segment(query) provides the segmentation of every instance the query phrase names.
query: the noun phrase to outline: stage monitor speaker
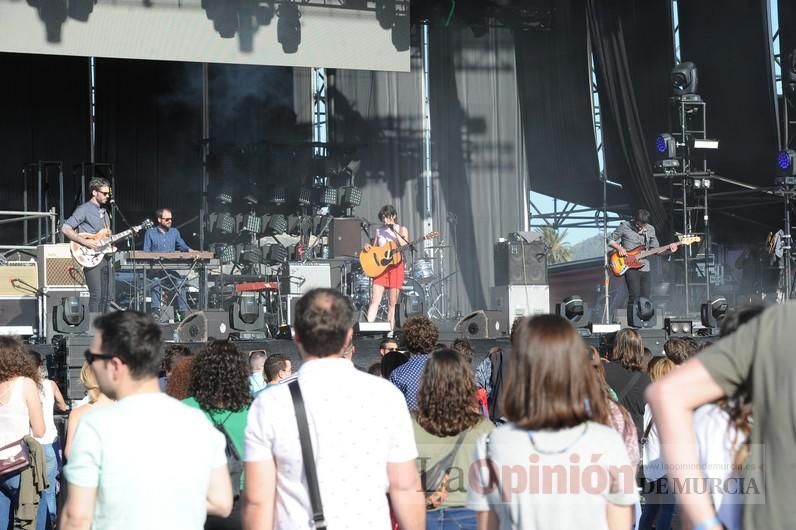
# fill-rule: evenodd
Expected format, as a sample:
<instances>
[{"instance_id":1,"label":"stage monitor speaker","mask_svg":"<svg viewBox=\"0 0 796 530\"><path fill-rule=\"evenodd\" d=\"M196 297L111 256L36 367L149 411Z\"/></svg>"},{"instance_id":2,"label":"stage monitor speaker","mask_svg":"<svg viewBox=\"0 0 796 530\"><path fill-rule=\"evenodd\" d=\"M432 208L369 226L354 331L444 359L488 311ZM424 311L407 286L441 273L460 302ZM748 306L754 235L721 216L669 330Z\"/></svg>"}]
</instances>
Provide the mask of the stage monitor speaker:
<instances>
[{"instance_id":1,"label":"stage monitor speaker","mask_svg":"<svg viewBox=\"0 0 796 530\"><path fill-rule=\"evenodd\" d=\"M84 273L71 254L69 244L49 244L37 246L37 251L39 279L39 287L45 290L54 289L67 289L86 288Z\"/></svg>"},{"instance_id":2,"label":"stage monitor speaker","mask_svg":"<svg viewBox=\"0 0 796 530\"><path fill-rule=\"evenodd\" d=\"M505 241L494 244L494 274L496 286L515 285L547 285L547 250L543 241L535 241L530 243L517 241Z\"/></svg>"},{"instance_id":3,"label":"stage monitor speaker","mask_svg":"<svg viewBox=\"0 0 796 530\"><path fill-rule=\"evenodd\" d=\"M331 258L348 257L353 257L357 256L364 245L363 238L362 221L358 218L334 218L330 226L329 233L329 254Z\"/></svg>"},{"instance_id":4,"label":"stage monitor speaker","mask_svg":"<svg viewBox=\"0 0 796 530\"><path fill-rule=\"evenodd\" d=\"M459 320L454 329L456 333L470 339L489 338L495 338L507 336L509 332L505 316L501 311L489 310L480 310L469 314Z\"/></svg>"},{"instance_id":5,"label":"stage monitor speaker","mask_svg":"<svg viewBox=\"0 0 796 530\"><path fill-rule=\"evenodd\" d=\"M218 340L225 340L228 338L230 329L229 322L229 312L222 310L208 310L191 313L183 319L175 330L175 341L180 342L192 343L201 342L206 342L211 338Z\"/></svg>"}]
</instances>

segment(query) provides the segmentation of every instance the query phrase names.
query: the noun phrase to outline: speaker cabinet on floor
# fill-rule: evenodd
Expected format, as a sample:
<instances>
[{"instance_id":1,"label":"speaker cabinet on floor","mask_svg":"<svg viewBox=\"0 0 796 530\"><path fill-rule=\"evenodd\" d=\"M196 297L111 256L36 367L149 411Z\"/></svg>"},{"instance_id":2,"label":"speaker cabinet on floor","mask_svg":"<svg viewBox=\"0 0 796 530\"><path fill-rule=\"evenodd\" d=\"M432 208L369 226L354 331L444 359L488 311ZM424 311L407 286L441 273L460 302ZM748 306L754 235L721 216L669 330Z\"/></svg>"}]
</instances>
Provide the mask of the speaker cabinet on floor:
<instances>
[{"instance_id":1,"label":"speaker cabinet on floor","mask_svg":"<svg viewBox=\"0 0 796 530\"><path fill-rule=\"evenodd\" d=\"M494 273L496 286L515 285L542 285L547 284L547 252L545 244L541 241L535 241L530 243L515 241L497 242L494 247Z\"/></svg>"},{"instance_id":2,"label":"speaker cabinet on floor","mask_svg":"<svg viewBox=\"0 0 796 530\"><path fill-rule=\"evenodd\" d=\"M469 314L462 318L456 325L454 329L455 332L469 339L496 338L508 335L509 331L505 317L502 312L491 310L480 310Z\"/></svg>"}]
</instances>

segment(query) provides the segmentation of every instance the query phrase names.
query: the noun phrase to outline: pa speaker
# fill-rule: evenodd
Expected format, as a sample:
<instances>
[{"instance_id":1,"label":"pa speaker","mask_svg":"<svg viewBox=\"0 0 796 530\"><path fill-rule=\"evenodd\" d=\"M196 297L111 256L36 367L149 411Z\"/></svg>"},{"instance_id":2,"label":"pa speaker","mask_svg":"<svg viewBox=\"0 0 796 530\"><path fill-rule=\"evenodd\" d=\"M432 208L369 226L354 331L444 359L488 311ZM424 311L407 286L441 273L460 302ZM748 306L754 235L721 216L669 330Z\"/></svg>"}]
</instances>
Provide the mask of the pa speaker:
<instances>
[{"instance_id":1,"label":"pa speaker","mask_svg":"<svg viewBox=\"0 0 796 530\"><path fill-rule=\"evenodd\" d=\"M530 243L518 241L506 241L496 243L494 247L495 286L518 285L547 285L547 250L543 241L535 241Z\"/></svg>"},{"instance_id":2,"label":"pa speaker","mask_svg":"<svg viewBox=\"0 0 796 530\"><path fill-rule=\"evenodd\" d=\"M508 331L504 313L502 311L488 310L480 310L469 314L459 320L454 329L455 332L460 334L467 338L473 339L480 338L495 338L508 335Z\"/></svg>"},{"instance_id":3,"label":"pa speaker","mask_svg":"<svg viewBox=\"0 0 796 530\"><path fill-rule=\"evenodd\" d=\"M220 340L224 340L228 338L229 334L229 312L222 310L209 310L192 313L182 320L175 331L175 337L176 341L181 342L193 343L198 342L207 342L209 338Z\"/></svg>"},{"instance_id":4,"label":"pa speaker","mask_svg":"<svg viewBox=\"0 0 796 530\"><path fill-rule=\"evenodd\" d=\"M334 258L345 257L352 257L357 256L363 246L362 241L362 221L358 218L334 218L330 226L328 239L329 243L330 256Z\"/></svg>"}]
</instances>

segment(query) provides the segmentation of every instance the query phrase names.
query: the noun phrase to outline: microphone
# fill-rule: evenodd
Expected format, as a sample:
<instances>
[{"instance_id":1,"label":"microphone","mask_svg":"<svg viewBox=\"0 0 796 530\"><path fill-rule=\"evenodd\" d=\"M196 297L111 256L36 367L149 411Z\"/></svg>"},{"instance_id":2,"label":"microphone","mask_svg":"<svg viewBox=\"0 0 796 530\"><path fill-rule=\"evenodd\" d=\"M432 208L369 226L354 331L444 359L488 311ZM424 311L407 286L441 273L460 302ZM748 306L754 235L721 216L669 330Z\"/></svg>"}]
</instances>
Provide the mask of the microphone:
<instances>
[{"instance_id":1,"label":"microphone","mask_svg":"<svg viewBox=\"0 0 796 530\"><path fill-rule=\"evenodd\" d=\"M111 198L110 197L109 202L110 204L115 206L116 204L116 203L115 199Z\"/></svg>"}]
</instances>

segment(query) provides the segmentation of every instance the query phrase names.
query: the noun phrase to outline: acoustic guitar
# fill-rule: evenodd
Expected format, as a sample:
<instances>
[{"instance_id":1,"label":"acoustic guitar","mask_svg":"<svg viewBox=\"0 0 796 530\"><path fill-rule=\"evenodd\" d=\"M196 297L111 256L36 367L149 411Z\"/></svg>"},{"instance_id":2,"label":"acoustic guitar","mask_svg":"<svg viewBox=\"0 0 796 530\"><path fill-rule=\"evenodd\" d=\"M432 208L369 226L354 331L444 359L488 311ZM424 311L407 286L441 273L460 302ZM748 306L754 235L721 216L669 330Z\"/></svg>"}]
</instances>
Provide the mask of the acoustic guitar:
<instances>
[{"instance_id":1,"label":"acoustic guitar","mask_svg":"<svg viewBox=\"0 0 796 530\"><path fill-rule=\"evenodd\" d=\"M389 242L380 246L372 246L368 250L362 249L359 254L359 261L363 270L369 277L374 278L380 275L390 267L398 265L402 260L402 252L415 244L424 240L429 240L439 236L439 232L433 231L420 238L400 246L395 242Z\"/></svg>"},{"instance_id":2,"label":"acoustic guitar","mask_svg":"<svg viewBox=\"0 0 796 530\"><path fill-rule=\"evenodd\" d=\"M669 245L665 245L649 250L644 250L644 246L639 246L627 251L627 256L620 256L616 250L609 253L609 266L613 274L618 277L623 275L630 269L637 269L642 268L644 264L639 262L640 260L652 255L658 254L670 249ZM694 235L685 235L677 234L679 241L673 243L678 246L683 245L689 245L701 241L701 237Z\"/></svg>"},{"instance_id":3,"label":"acoustic guitar","mask_svg":"<svg viewBox=\"0 0 796 530\"><path fill-rule=\"evenodd\" d=\"M112 236L109 230L103 229L94 234L88 233L81 233L78 235L82 238L98 241L99 245L93 249L83 245L75 241L70 241L70 249L73 257L83 268L92 268L96 266L101 262L105 255L116 251L115 243L128 238L132 236L139 231L151 228L154 224L148 219L138 225Z\"/></svg>"}]
</instances>

